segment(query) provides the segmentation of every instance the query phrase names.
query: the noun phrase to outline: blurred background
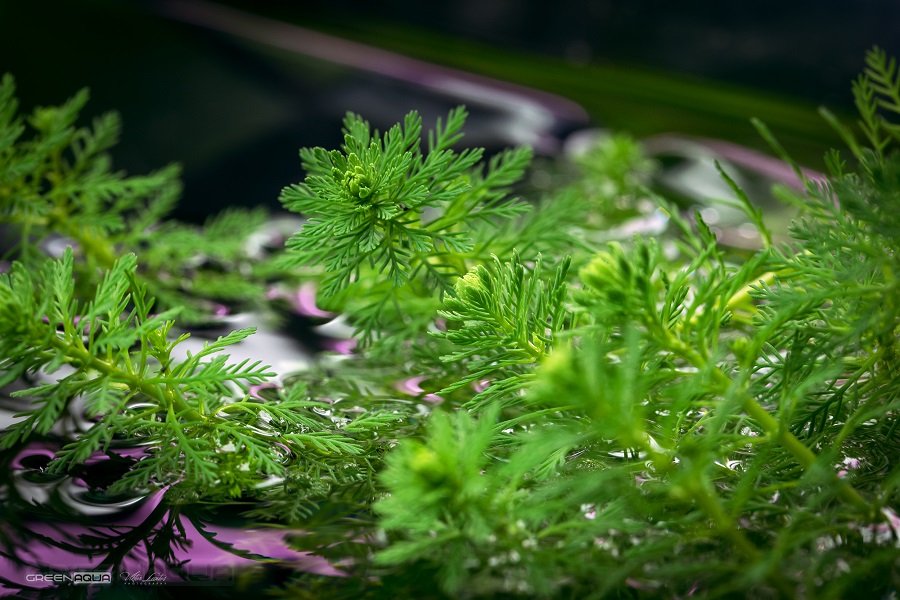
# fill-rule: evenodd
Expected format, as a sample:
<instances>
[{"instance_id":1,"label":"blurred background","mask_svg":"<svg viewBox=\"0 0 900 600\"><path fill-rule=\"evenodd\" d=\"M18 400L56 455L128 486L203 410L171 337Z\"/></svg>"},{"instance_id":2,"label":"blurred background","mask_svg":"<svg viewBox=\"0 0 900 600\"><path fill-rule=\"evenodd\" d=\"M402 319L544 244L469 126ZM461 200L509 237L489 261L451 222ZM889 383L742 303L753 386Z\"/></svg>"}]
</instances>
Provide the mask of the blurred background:
<instances>
[{"instance_id":1,"label":"blurred background","mask_svg":"<svg viewBox=\"0 0 900 600\"><path fill-rule=\"evenodd\" d=\"M0 0L0 71L14 74L23 108L60 103L84 86L92 91L85 117L116 109L124 119L122 142L114 152L115 164L130 173L144 173L174 161L183 164L186 189L178 217L196 221L223 206L263 204L276 208L280 189L303 178L296 150L303 146L340 144L340 120L347 110L360 113L382 129L417 108L428 123L457 104L466 103L472 113L466 141L494 149L517 143L533 143L547 156L558 152L568 134L587 127L613 128L644 136L668 132L716 138L765 149L748 118L761 117L796 158L814 168L837 139L815 112L823 104L852 120L851 80L861 71L866 50L877 44L895 56L900 55L900 3L895 0L816 1L732 3L709 0L680 3L645 0L557 0L553 2L489 0L424 3L410 0L254 1L200 2L181 0L132 2L107 0L23 2Z\"/></svg>"}]
</instances>

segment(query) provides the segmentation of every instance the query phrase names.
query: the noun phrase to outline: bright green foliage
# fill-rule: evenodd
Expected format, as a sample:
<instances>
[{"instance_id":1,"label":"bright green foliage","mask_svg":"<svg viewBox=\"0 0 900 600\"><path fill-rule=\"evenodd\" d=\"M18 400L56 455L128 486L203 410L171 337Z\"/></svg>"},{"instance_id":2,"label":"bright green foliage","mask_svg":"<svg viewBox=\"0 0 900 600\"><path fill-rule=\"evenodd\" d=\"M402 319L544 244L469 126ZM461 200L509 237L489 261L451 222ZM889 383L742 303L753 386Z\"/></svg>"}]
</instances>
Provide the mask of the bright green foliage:
<instances>
[{"instance_id":1,"label":"bright green foliage","mask_svg":"<svg viewBox=\"0 0 900 600\"><path fill-rule=\"evenodd\" d=\"M345 118L343 151L327 151L321 148L302 149L300 154L307 176L304 183L287 187L280 198L286 207L310 219L287 244L291 264L322 265L326 271L319 290L324 301L349 287L337 300L337 307L349 314L358 327L365 345L380 327L390 329L406 318L433 314L434 304L428 301L436 291L438 296L452 289L455 279L469 270L467 260L477 250L473 232L475 227L514 217L527 210L527 205L506 200L508 187L520 178L532 155L529 149L509 150L492 158L486 168L479 166L482 149L457 151L450 148L461 139L466 112L458 107L428 135L427 152L421 151L421 118L413 111L381 137L360 116L350 114ZM424 308L405 315L396 309L402 303L415 304L415 298L425 298ZM367 299L361 305L353 301L356 297Z\"/></svg>"},{"instance_id":2,"label":"bright green foliage","mask_svg":"<svg viewBox=\"0 0 900 600\"><path fill-rule=\"evenodd\" d=\"M135 277L136 258L127 254L107 272L90 301L82 302L74 294L73 253L70 247L60 260L46 260L34 276L20 263L14 263L10 272L0 277L0 384L41 371L51 380L11 394L16 397L33 398L33 407L19 414L20 420L5 431L0 447L9 448L34 435L46 435L75 398L84 398L88 416L98 418L90 428L60 451L49 468L62 471L88 459L96 452L106 452L114 439L136 439L155 447L113 486L112 491L139 490L180 482L171 493L237 496L266 476L284 475L287 464L298 456L310 469L330 471L329 460L362 452L360 445L309 411L325 405L305 399L302 386L270 402L262 402L248 395L248 386L262 384L272 373L258 362L232 364L222 351L252 334L254 329L236 330L178 361L172 353L190 334L170 339L175 310L152 315L153 301Z\"/></svg>"},{"instance_id":3,"label":"bright green foliage","mask_svg":"<svg viewBox=\"0 0 900 600\"><path fill-rule=\"evenodd\" d=\"M13 77L5 75L0 83L0 230L11 245L0 246L0 257L12 257L34 269L45 257L42 244L58 235L75 245L77 282L81 295L89 295L98 283L96 273L112 268L117 257L129 252L141 253L141 265L136 275L149 287L151 294L168 307L180 306L182 322L198 322L211 319L215 300L259 303L265 292L261 276L249 276L260 269L246 253L246 239L264 223L265 212L233 210L211 219L202 229L172 222L161 223L174 207L181 190L178 166L172 165L150 175L126 177L124 173L114 171L107 151L117 143L121 126L118 115L109 112L93 120L92 127L78 127L75 121L88 100L88 90L82 90L61 107L37 107L26 120L19 116ZM27 124L34 132L27 137Z\"/></svg>"},{"instance_id":4,"label":"bright green foliage","mask_svg":"<svg viewBox=\"0 0 900 600\"><path fill-rule=\"evenodd\" d=\"M534 494L528 477L541 455L536 452L510 452L508 460L499 461L492 458L502 434L497 427L498 410L495 405L476 420L462 410L453 415L437 414L430 419L425 443L407 442L389 456L383 482L392 493L374 506L382 516L380 526L403 536L375 556L377 564L390 565L417 562L422 556L440 567L439 576L441 588L451 596L489 597L502 592L530 595L548 593L557 567L553 546L547 542L553 526L543 519L540 504L548 499Z\"/></svg>"},{"instance_id":5,"label":"bright green foliage","mask_svg":"<svg viewBox=\"0 0 900 600\"><path fill-rule=\"evenodd\" d=\"M564 259L547 286L541 279L541 256L537 258L532 272L528 272L516 252L511 261L502 265L496 256L491 263L478 266L457 280L453 295L445 298L444 307L438 314L449 321L449 330L433 334L463 349L441 358L445 363L464 361L465 371L456 383L441 390L441 394L490 379L488 388L474 396L464 406L477 410L494 399L505 398L506 403L519 403L518 393L532 378L530 371L547 355L554 339L566 323L565 302L567 289L565 280L570 260Z\"/></svg>"},{"instance_id":6,"label":"bright green foliage","mask_svg":"<svg viewBox=\"0 0 900 600\"><path fill-rule=\"evenodd\" d=\"M646 195L645 188L651 183L653 174L657 169L657 165L646 157L638 140L624 133L616 133L600 139L586 151L574 158L581 175L573 185L583 206L589 209L583 212L582 218L591 222L592 226L604 229L615 225L625 217L637 215L637 202Z\"/></svg>"},{"instance_id":7,"label":"bright green foliage","mask_svg":"<svg viewBox=\"0 0 900 600\"><path fill-rule=\"evenodd\" d=\"M531 154L509 150L479 168L480 151L453 152L465 112L454 110L420 148L421 122L414 113L381 137L357 116L347 117L343 151L302 150L307 181L284 190L283 202L310 219L289 244L287 263L321 268L319 303L345 313L357 328L360 344L355 355L288 377L282 387L248 393L268 372L257 364L230 365L222 351L251 332L236 331L184 360L174 359L171 312L156 315L132 255L115 262L89 296L80 295L72 251L35 269L17 262L0 283L0 383L37 376L49 382L18 393L35 401L1 441L5 448L49 431L74 398L83 397L98 422L59 452L53 469L70 468L120 438L147 440L152 448L112 489L148 488L174 481L169 501L223 503L238 495L259 500L246 515L293 526L291 546L326 557L348 575L337 579L306 573L272 593L292 597L804 598L889 597L900 587L900 425L900 158L896 136L900 77L895 63L874 49L855 88L865 143L838 125L859 166L850 168L832 151L826 181L804 179L805 193L777 192L800 211L786 243L766 229L762 213L722 168L720 172L761 237L761 248L750 251L725 247L698 213L688 217L643 187L653 169L633 140L615 136L581 160L582 179L528 207L506 197ZM672 227L666 236L626 240L596 228L620 225L652 199ZM226 233L240 227L235 214L226 214L209 229ZM190 250L171 247L150 261L186 260ZM785 154L766 127L756 124L779 153Z\"/></svg>"},{"instance_id":8,"label":"bright green foliage","mask_svg":"<svg viewBox=\"0 0 900 600\"><path fill-rule=\"evenodd\" d=\"M685 221L668 202L659 201L680 234L673 240L634 239L631 244L611 242L580 269L567 329L556 334L538 369L527 367L515 375L525 396L491 396L498 404L470 403L481 418L433 416L424 441L406 441L389 460L382 479L392 495L377 505L391 542L378 556L379 562L432 573L450 597L508 595L571 597L661 596L842 598L852 594L883 597L900 586L898 466L900 393L898 283L900 184L897 148L886 142L892 126L879 111L893 112L891 96L899 83L894 66L875 50L855 93L871 104L862 129L877 148L867 149L854 142L860 172L849 172L836 153L828 155L832 171L827 181L807 181L804 196L778 192L801 210L787 245L772 245L770 232L762 231L763 249L741 254L722 246L699 215ZM500 370L517 352L492 354L491 300L502 296L496 277L480 266L459 283L456 297L446 299L462 329L441 334L459 344L459 357L483 357L468 364ZM759 211L736 189L751 221L764 228ZM515 311L515 295L497 303Z\"/></svg>"}]
</instances>

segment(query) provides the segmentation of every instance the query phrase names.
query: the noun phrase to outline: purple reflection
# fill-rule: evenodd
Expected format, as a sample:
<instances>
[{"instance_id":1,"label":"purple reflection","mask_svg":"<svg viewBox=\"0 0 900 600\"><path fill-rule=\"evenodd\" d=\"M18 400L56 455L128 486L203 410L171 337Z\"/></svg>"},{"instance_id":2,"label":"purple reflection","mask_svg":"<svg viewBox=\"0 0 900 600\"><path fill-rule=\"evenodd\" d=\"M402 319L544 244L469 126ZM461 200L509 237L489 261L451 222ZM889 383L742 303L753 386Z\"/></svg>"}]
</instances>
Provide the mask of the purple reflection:
<instances>
[{"instance_id":1,"label":"purple reflection","mask_svg":"<svg viewBox=\"0 0 900 600\"><path fill-rule=\"evenodd\" d=\"M667 134L662 134L647 138L643 142L645 149L652 154L674 151L680 153L688 151L695 153L695 144L718 157L772 180L799 190L805 189L805 185L797 176L792 167L781 160L741 145L710 138L698 138ZM801 166L801 174L810 181L819 182L827 178L821 173Z\"/></svg>"},{"instance_id":2,"label":"purple reflection","mask_svg":"<svg viewBox=\"0 0 900 600\"><path fill-rule=\"evenodd\" d=\"M336 317L336 313L325 311L319 308L316 303L317 291L316 285L310 281L301 285L295 292L290 292L274 287L269 289L267 293L267 298L271 300L282 298L288 300L295 312L300 315L304 316L330 319Z\"/></svg>"},{"instance_id":3,"label":"purple reflection","mask_svg":"<svg viewBox=\"0 0 900 600\"><path fill-rule=\"evenodd\" d=\"M352 355L356 347L356 339L327 339L322 342L323 349L328 350L345 355Z\"/></svg>"},{"instance_id":4,"label":"purple reflection","mask_svg":"<svg viewBox=\"0 0 900 600\"><path fill-rule=\"evenodd\" d=\"M138 459L141 458L147 454L147 447L136 446L138 447L120 448L116 448L112 453L120 457L125 457ZM91 465L101 463L110 460L110 455L98 451L93 453L90 457L85 460L82 464L87 465Z\"/></svg>"},{"instance_id":5,"label":"purple reflection","mask_svg":"<svg viewBox=\"0 0 900 600\"><path fill-rule=\"evenodd\" d=\"M530 145L540 152L551 154L559 151L559 141L554 132L559 124L582 125L590 122L586 110L573 101L554 94L483 76L433 64L374 47L203 1L169 0L157 4L169 17L185 22L261 43L294 53L321 59L333 64L344 65L403 82L463 101L467 104L490 107L503 112L503 131L513 145Z\"/></svg>"},{"instance_id":6,"label":"purple reflection","mask_svg":"<svg viewBox=\"0 0 900 600\"><path fill-rule=\"evenodd\" d=\"M277 385L270 383L264 383L249 387L249 393L250 397L260 400L265 401L266 399L260 395L260 391L267 389L276 389L279 387Z\"/></svg>"},{"instance_id":7,"label":"purple reflection","mask_svg":"<svg viewBox=\"0 0 900 600\"><path fill-rule=\"evenodd\" d=\"M420 376L402 380L395 384L395 388L399 391L417 397L421 397L422 400L434 403L440 403L445 400L436 394L428 393L418 385L427 378Z\"/></svg>"},{"instance_id":8,"label":"purple reflection","mask_svg":"<svg viewBox=\"0 0 900 600\"><path fill-rule=\"evenodd\" d=\"M213 537L219 543L231 544L235 549L251 552L282 563L293 570L337 577L343 574L323 558L289 548L284 541L286 535L299 532L280 529L244 529L204 524L205 537L190 519L177 519L177 539L168 549L172 552L164 559L146 553L152 543L136 543L119 563L112 579L137 583L154 580L162 584L183 582L194 576L213 577L219 576L232 577L237 570L259 564L256 560L240 557L218 547L206 538ZM15 558L0 556L0 571L9 583L0 582L0 593L6 595L17 590L16 584L28 588L47 588L56 585L53 581L41 580L41 574L53 573L67 575L73 572L94 570L110 572L109 560L118 550L117 541L122 539L129 529L149 526L147 538L172 535L163 529L170 526L169 511L160 511L165 489L148 496L136 510L110 524L88 526L40 522L27 522L28 539L18 539L12 530L9 536L16 543ZM87 549L81 540L107 538L110 542ZM180 565L176 570L168 565Z\"/></svg>"},{"instance_id":9,"label":"purple reflection","mask_svg":"<svg viewBox=\"0 0 900 600\"><path fill-rule=\"evenodd\" d=\"M476 393L480 393L486 390L491 384L493 380L481 380L472 383L472 386Z\"/></svg>"},{"instance_id":10,"label":"purple reflection","mask_svg":"<svg viewBox=\"0 0 900 600\"><path fill-rule=\"evenodd\" d=\"M311 283L304 283L298 290L294 298L294 305L300 313L309 316L328 318L332 318L337 315L334 313L319 309L316 303L317 291L315 284Z\"/></svg>"},{"instance_id":11,"label":"purple reflection","mask_svg":"<svg viewBox=\"0 0 900 600\"><path fill-rule=\"evenodd\" d=\"M26 464L25 460L30 457L37 456L45 457L49 463L55 455L55 453L58 449L58 445L51 444L46 442L33 442L16 455L12 460L10 465L12 469L33 469L33 467Z\"/></svg>"},{"instance_id":12,"label":"purple reflection","mask_svg":"<svg viewBox=\"0 0 900 600\"><path fill-rule=\"evenodd\" d=\"M740 165L776 181L799 190L805 189L803 182L798 178L790 165L779 159L774 158L746 147L736 144L720 140L708 139L702 139L701 142L717 154L735 164ZM818 182L825 181L826 177L821 173L801 166L800 170L807 179Z\"/></svg>"},{"instance_id":13,"label":"purple reflection","mask_svg":"<svg viewBox=\"0 0 900 600\"><path fill-rule=\"evenodd\" d=\"M51 521L1 522L2 536L10 542L11 553L0 557L0 573L9 583L0 582L0 595L10 595L21 586L27 588L47 588L62 583L58 578L79 571L109 572L112 563L118 563L113 579L138 583L150 581L150 573L158 584L183 582L193 577L215 578L259 563L255 559L239 557L209 541L210 536L220 544L231 544L234 548L281 562L291 569L323 575L340 576L341 572L322 558L293 550L285 544L285 537L298 531L258 528L242 529L203 522L199 525L184 516L172 513L165 503L166 488L147 495L122 501L112 500L102 506L112 512L90 512L100 506L78 493L72 495L70 486L86 489L89 485L79 478L65 477L45 483L30 484L26 479L19 483L50 491L50 486L74 502L65 501L86 517L93 515L94 522L86 524ZM41 472L59 447L43 441L30 444L13 458L10 465L15 470ZM116 449L118 455L139 457L147 451L144 447ZM85 461L86 465L95 465L110 460L110 456L97 452ZM167 549L161 557L146 553L148 548L159 550L159 540L164 540ZM42 504L48 496L35 493L35 501ZM55 581L44 573L57 577Z\"/></svg>"}]
</instances>

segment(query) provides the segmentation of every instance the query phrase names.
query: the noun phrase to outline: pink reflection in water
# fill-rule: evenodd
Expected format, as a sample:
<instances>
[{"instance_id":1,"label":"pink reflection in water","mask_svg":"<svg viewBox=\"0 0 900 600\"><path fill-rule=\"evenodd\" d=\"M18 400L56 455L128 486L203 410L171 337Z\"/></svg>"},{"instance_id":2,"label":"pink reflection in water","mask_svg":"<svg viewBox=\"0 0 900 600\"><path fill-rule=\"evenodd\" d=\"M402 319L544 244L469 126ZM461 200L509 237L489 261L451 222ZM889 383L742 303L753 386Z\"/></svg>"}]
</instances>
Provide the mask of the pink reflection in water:
<instances>
[{"instance_id":1,"label":"pink reflection in water","mask_svg":"<svg viewBox=\"0 0 900 600\"><path fill-rule=\"evenodd\" d=\"M3 537L11 542L12 554L0 556L0 573L9 583L0 582L0 595L11 595L21 586L25 588L48 588L60 583L43 579L43 574L66 576L78 571L109 572L117 552L123 552L124 556L112 576L113 580L125 580L136 584L153 580L160 584L181 582L191 578L232 578L237 570L260 564L257 560L239 557L209 541L209 536L221 544L231 544L235 549L259 555L299 571L339 577L341 572L322 558L291 549L285 542L285 537L298 531L259 528L243 529L202 522L203 534L186 515L175 519L164 502L165 487L131 504L114 508L115 516L94 516L90 524L35 520L23 523L25 534L11 523L0 522ZM58 447L44 442L31 443L10 462L13 469L40 472L44 468L39 464L29 464L29 457L51 460ZM115 449L116 454L140 457L146 448ZM166 548L164 558L147 554L147 547L158 547L161 540ZM102 463L110 458L105 454L97 453L86 460L86 464ZM89 487L83 480L70 478L71 483L79 487ZM132 548L121 548L133 533ZM65 482L52 481L53 488ZM168 565L183 565L176 569Z\"/></svg>"},{"instance_id":2,"label":"pink reflection in water","mask_svg":"<svg viewBox=\"0 0 900 600\"><path fill-rule=\"evenodd\" d=\"M40 522L26 523L30 538L18 540L17 561L5 556L0 557L0 572L10 583L0 583L0 594L5 595L15 590L17 584L29 588L46 588L55 585L52 581L36 581L34 576L44 573L60 573L66 575L76 571L110 571L111 566L103 562L117 551L117 541L132 528L150 525L153 530L148 537L152 538L166 525L169 513L153 515L162 502L165 491L161 490L151 495L132 513L111 523L89 526ZM179 583L191 577L220 578L225 585L241 569L260 564L257 560L240 557L220 548L208 540L188 518L182 517L177 527L180 540L170 545L171 554L165 560L147 555L147 544L139 542L127 553L112 575L113 580L124 580L136 583L153 580L164 583ZM294 532L278 529L240 529L204 523L205 535L240 550L255 553L299 571L330 576L342 576L341 572L320 557L293 550L284 543L285 535ZM106 537L112 542L105 548L85 549L82 539ZM176 570L167 565L183 564Z\"/></svg>"},{"instance_id":3,"label":"pink reflection in water","mask_svg":"<svg viewBox=\"0 0 900 600\"><path fill-rule=\"evenodd\" d=\"M263 397L260 394L261 391L267 389L276 389L279 387L277 385L270 383L264 383L249 387L249 395L253 398L264 401L267 399Z\"/></svg>"},{"instance_id":4,"label":"pink reflection in water","mask_svg":"<svg viewBox=\"0 0 900 600\"><path fill-rule=\"evenodd\" d=\"M484 391L492 384L492 380L483 380L472 382L472 386L476 393L480 393Z\"/></svg>"},{"instance_id":5,"label":"pink reflection in water","mask_svg":"<svg viewBox=\"0 0 900 600\"><path fill-rule=\"evenodd\" d=\"M443 398L435 394L427 393L419 384L427 378L423 376L419 376L402 380L395 384L395 388L399 391L417 397L421 396L421 399L428 402L437 403L444 402Z\"/></svg>"},{"instance_id":6,"label":"pink reflection in water","mask_svg":"<svg viewBox=\"0 0 900 600\"><path fill-rule=\"evenodd\" d=\"M15 456L10 465L13 470L22 469L28 469L32 468L23 463L24 459L34 456L39 456L46 457L48 461L52 459L60 446L46 442L33 442Z\"/></svg>"},{"instance_id":7,"label":"pink reflection in water","mask_svg":"<svg viewBox=\"0 0 900 600\"><path fill-rule=\"evenodd\" d=\"M317 288L313 282L309 282L302 284L295 292L289 292L276 288L271 288L266 295L270 299L283 298L289 301L296 313L303 316L323 318L333 318L337 316L336 314L319 308L316 303Z\"/></svg>"},{"instance_id":8,"label":"pink reflection in water","mask_svg":"<svg viewBox=\"0 0 900 600\"><path fill-rule=\"evenodd\" d=\"M322 342L322 345L325 350L330 350L339 354L348 355L352 355L356 347L356 339L327 339Z\"/></svg>"}]
</instances>

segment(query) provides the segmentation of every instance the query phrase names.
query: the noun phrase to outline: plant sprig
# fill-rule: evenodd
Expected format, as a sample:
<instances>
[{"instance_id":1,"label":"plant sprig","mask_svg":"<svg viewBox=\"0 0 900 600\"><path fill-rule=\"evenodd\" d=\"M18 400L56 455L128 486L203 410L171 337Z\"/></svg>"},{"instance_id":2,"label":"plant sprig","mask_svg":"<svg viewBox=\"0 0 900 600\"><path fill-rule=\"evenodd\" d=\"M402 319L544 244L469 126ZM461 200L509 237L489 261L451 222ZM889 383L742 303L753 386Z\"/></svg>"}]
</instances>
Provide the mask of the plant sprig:
<instances>
[{"instance_id":1,"label":"plant sprig","mask_svg":"<svg viewBox=\"0 0 900 600\"><path fill-rule=\"evenodd\" d=\"M267 260L260 256L252 257L246 245L250 235L258 231L266 219L265 211L231 209L210 219L202 228L166 220L181 196L180 168L174 164L144 176L129 176L113 169L109 150L118 142L121 126L118 114L110 112L95 118L90 127L77 126L77 121L89 98L86 88L59 107L37 107L26 119L19 115L14 80L8 73L0 81L0 229L11 243L0 246L0 258L13 258L34 268L47 256L46 242L60 237L77 249L75 265L80 296L88 296L98 281L97 274L112 268L118 256L131 252L140 254L141 262L136 274L165 308L180 307L182 323L197 323L212 320L219 300L259 306L264 296Z\"/></svg>"},{"instance_id":2,"label":"plant sprig","mask_svg":"<svg viewBox=\"0 0 900 600\"><path fill-rule=\"evenodd\" d=\"M542 279L542 261L539 255L530 273L515 251L511 261L504 264L496 257L486 265L479 265L457 280L453 296L445 297L444 308L437 313L448 321L449 329L432 335L450 342L459 349L441 358L446 363L464 361L465 369L456 382L437 393L442 394L485 381L489 382L486 388L464 403L465 407L477 410L503 397L506 403L518 403L517 395L532 379L531 370L546 357L554 343L554 338L568 322L565 303L567 291L566 277L571 259L564 258L546 287Z\"/></svg>"},{"instance_id":3,"label":"plant sprig","mask_svg":"<svg viewBox=\"0 0 900 600\"><path fill-rule=\"evenodd\" d=\"M456 278L468 271L468 255L475 249L474 230L477 224L493 225L527 211L527 204L507 201L508 187L520 177L532 158L529 148L510 150L493 157L485 168L478 165L483 153L481 149L454 151L451 147L460 140L467 112L462 107L452 110L427 136L427 151L422 151L421 118L413 111L383 135L371 132L369 124L357 115L348 114L344 121L344 143L341 151L327 151L321 148L303 149L300 154L307 175L304 183L286 187L280 199L287 209L301 213L310 220L287 242L289 264L322 265L326 272L319 285L320 298L325 302L349 287L351 291L337 297L337 306L355 316L364 345L373 339L378 330L404 321L390 306L420 298L439 297L452 289ZM342 299L355 296L371 299L362 306ZM425 314L433 312L433 304L425 302Z\"/></svg>"},{"instance_id":4,"label":"plant sprig","mask_svg":"<svg viewBox=\"0 0 900 600\"><path fill-rule=\"evenodd\" d=\"M34 276L20 263L14 263L9 273L0 275L0 357L4 383L39 372L51 381L12 393L14 397L32 399L33 406L16 415L19 420L7 429L0 443L0 448L10 448L31 437L48 435L75 398L84 398L86 415L96 421L81 436L62 447L49 469L62 472L98 453L108 452L114 439L141 442L152 446L127 474L112 486L112 491L152 489L178 482L186 494L240 496L266 476L284 475L289 461L303 460L314 467L329 470L334 458L359 454L363 447L328 422L317 418L309 411L324 405L304 398L300 387L272 402L262 402L249 394L249 387L264 384L273 373L259 362L231 363L223 351L253 334L254 328L233 331L179 360L174 351L190 334L171 336L176 309L153 315L153 301L135 277L136 256L121 257L106 274L89 302L82 302L75 296L74 253L69 247L61 259L47 259Z\"/></svg>"}]
</instances>

